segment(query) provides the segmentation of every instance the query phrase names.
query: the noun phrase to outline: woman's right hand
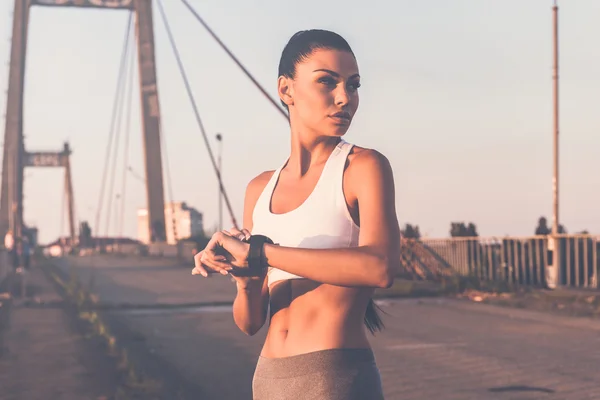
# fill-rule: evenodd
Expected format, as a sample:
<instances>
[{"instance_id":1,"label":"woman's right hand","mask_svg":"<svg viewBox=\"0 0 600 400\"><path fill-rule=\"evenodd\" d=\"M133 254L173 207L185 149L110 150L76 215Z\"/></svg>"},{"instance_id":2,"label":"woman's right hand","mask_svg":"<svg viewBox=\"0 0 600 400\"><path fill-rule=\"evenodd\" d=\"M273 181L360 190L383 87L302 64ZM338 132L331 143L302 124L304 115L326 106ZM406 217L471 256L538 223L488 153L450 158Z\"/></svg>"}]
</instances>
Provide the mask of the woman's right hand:
<instances>
[{"instance_id":1,"label":"woman's right hand","mask_svg":"<svg viewBox=\"0 0 600 400\"><path fill-rule=\"evenodd\" d=\"M236 276L228 272L230 270L235 267L229 263L231 258L229 254L222 254L218 255L215 255L215 260L211 260L211 263L217 262L221 268L226 264L230 264L226 267L221 269L220 273L224 275L230 275L233 281L235 281L238 287L246 288L250 285L261 282L261 286L265 276L253 276L249 277L245 276ZM247 229L240 230L236 228L232 228L227 231L221 231L226 235L234 237L240 240L246 240L250 238L251 234ZM207 269L202 266L203 252L202 250L196 257L194 257L196 265L192 272L193 275L201 274ZM204 257L210 257L210 254L205 254Z\"/></svg>"},{"instance_id":2,"label":"woman's right hand","mask_svg":"<svg viewBox=\"0 0 600 400\"><path fill-rule=\"evenodd\" d=\"M236 282L236 285L240 288L247 289L250 285L254 285L260 283L258 286L262 287L262 283L266 275L260 276L249 276L251 277L243 276L236 276L230 273L232 280ZM245 228L240 231L239 229L235 228L231 228L227 233L236 238L240 240L248 240L252 234Z\"/></svg>"}]
</instances>

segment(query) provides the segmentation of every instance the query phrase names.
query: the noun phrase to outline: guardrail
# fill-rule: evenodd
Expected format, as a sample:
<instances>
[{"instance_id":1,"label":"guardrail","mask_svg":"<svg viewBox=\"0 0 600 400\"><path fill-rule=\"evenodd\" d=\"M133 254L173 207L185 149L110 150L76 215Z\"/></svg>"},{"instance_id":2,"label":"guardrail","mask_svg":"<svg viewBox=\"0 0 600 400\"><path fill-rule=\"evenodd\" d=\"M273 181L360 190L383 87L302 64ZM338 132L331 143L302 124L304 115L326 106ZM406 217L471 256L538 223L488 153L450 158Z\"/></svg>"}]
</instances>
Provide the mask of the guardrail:
<instances>
[{"instance_id":1,"label":"guardrail","mask_svg":"<svg viewBox=\"0 0 600 400\"><path fill-rule=\"evenodd\" d=\"M420 241L429 252L445 261L457 274L475 276L485 280L496 281L503 281L513 284L536 286L546 286L546 273L548 265L553 265L553 254L558 254L557 273L558 271L557 283L561 286L579 288L599 288L598 277L600 269L600 236L588 235L574 235L562 234L556 236L557 251L553 252L549 250L550 236L514 237L493 237L483 238L477 237L438 239L421 239Z\"/></svg>"},{"instance_id":2,"label":"guardrail","mask_svg":"<svg viewBox=\"0 0 600 400\"><path fill-rule=\"evenodd\" d=\"M558 254L557 282L559 286L596 289L600 287L598 280L600 273L600 235L574 235L562 234L556 236L557 251L553 252L549 250L550 236L510 237L470 237L435 239L427 238L417 240L403 238L401 242L401 260L402 268L398 275L400 277L419 280L440 280L453 275L472 276L489 281L500 281L514 284L541 287L547 287L548 266L553 265L553 254ZM152 256L177 257L184 262L192 262L193 256L198 250L194 242L181 242L176 245L161 244L148 246L147 253ZM8 266L7 256L0 251L0 278L2 274L4 265ZM118 248L110 251L118 252Z\"/></svg>"},{"instance_id":3,"label":"guardrail","mask_svg":"<svg viewBox=\"0 0 600 400\"><path fill-rule=\"evenodd\" d=\"M397 276L403 278L421 280L432 280L437 281L444 277L447 277L456 274L453 269L444 259L428 249L424 243L418 240L401 238L401 270Z\"/></svg>"}]
</instances>

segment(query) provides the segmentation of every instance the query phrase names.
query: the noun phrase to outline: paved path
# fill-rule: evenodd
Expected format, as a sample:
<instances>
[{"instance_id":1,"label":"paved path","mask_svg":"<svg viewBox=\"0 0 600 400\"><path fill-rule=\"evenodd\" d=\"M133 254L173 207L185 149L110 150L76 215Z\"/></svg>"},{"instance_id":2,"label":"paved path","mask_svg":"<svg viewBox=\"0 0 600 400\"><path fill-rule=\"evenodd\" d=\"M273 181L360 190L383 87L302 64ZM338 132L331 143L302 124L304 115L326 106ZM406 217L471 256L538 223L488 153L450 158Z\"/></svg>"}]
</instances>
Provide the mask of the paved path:
<instances>
[{"instance_id":1,"label":"paved path","mask_svg":"<svg viewBox=\"0 0 600 400\"><path fill-rule=\"evenodd\" d=\"M40 270L35 269L26 277L28 299L14 298L10 311L5 309L0 312L8 312L8 326L0 327L0 400L40 400L44 399L63 400L95 400L112 398L117 384L112 365L102 350L91 348L92 342L87 341L79 334L66 314L62 300ZM1 307L6 308L10 305L5 301Z\"/></svg>"},{"instance_id":2,"label":"paved path","mask_svg":"<svg viewBox=\"0 0 600 400\"><path fill-rule=\"evenodd\" d=\"M503 400L508 399L600 399L600 379L597 371L600 364L600 321L577 319L522 310L503 308L448 299L382 301L387 329L371 340L383 378L387 399ZM204 399L248 399L251 376L265 333L264 327L255 337L246 337L233 324L230 306L219 306L211 308L173 308L127 309L110 311L110 317L127 326L129 334L142 341L153 356L171 366L187 381L197 383ZM232 299L233 285L223 277L215 277L209 280L191 276L188 268L173 266L165 267L155 260L145 265L142 259L131 261L106 257L96 260L94 289L102 302L139 304L166 303L205 303ZM80 277L90 277L86 259L74 259L70 264Z\"/></svg>"}]
</instances>

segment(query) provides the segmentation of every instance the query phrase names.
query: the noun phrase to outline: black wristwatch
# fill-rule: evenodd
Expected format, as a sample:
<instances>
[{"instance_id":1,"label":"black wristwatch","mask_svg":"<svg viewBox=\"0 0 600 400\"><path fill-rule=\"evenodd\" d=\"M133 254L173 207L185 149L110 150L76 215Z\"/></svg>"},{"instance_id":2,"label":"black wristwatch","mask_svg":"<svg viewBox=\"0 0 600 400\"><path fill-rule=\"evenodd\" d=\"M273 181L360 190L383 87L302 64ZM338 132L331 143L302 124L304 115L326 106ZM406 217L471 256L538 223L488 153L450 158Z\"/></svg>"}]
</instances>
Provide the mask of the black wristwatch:
<instances>
[{"instance_id":1,"label":"black wristwatch","mask_svg":"<svg viewBox=\"0 0 600 400\"><path fill-rule=\"evenodd\" d=\"M262 276L265 272L268 266L268 265L264 251L264 244L274 244L274 242L269 238L263 235L251 235L250 238L242 241L249 243L250 247L247 260L248 264L248 268L236 268L235 271L231 271L230 273L235 276L244 276L248 277L252 276Z\"/></svg>"}]
</instances>

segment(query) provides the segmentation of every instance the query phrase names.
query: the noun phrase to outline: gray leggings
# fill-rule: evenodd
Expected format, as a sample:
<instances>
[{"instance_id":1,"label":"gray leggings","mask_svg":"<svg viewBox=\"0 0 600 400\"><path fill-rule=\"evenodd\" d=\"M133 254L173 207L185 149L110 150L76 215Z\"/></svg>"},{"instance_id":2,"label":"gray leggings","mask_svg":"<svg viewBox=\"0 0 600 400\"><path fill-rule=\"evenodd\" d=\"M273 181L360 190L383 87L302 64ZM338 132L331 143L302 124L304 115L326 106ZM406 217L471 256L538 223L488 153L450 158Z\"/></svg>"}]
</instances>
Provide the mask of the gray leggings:
<instances>
[{"instance_id":1,"label":"gray leggings","mask_svg":"<svg viewBox=\"0 0 600 400\"><path fill-rule=\"evenodd\" d=\"M384 400L381 379L372 349L331 349L282 358L268 358L260 357L257 364L253 380L253 400Z\"/></svg>"}]
</instances>

